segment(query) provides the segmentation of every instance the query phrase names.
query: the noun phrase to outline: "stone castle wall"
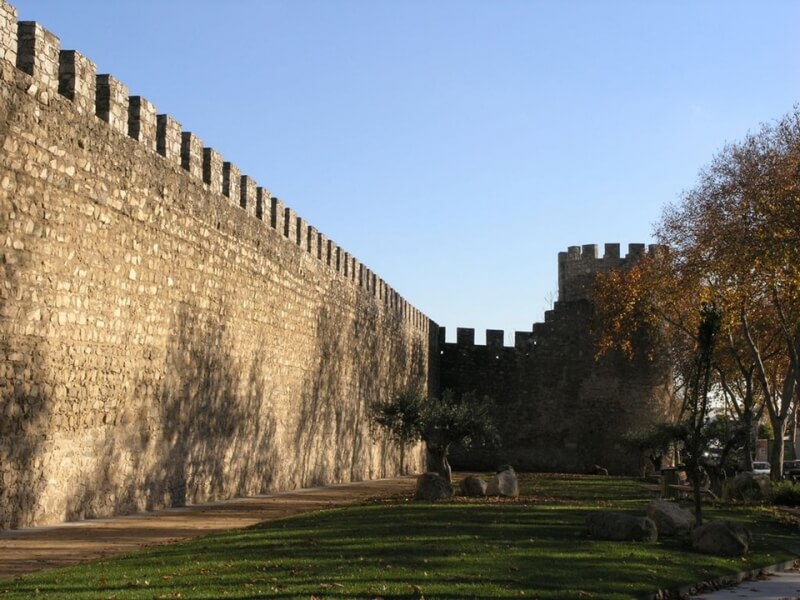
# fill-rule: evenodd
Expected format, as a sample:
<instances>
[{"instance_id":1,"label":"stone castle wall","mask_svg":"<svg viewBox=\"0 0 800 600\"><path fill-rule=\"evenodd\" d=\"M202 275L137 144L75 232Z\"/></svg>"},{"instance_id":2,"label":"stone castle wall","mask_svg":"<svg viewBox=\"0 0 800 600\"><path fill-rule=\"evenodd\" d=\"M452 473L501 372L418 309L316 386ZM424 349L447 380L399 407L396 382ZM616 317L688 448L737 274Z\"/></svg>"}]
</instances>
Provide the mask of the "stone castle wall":
<instances>
[{"instance_id":1,"label":"stone castle wall","mask_svg":"<svg viewBox=\"0 0 800 600\"><path fill-rule=\"evenodd\" d=\"M617 473L635 471L637 459L618 443L627 429L661 417L667 410L663 364L630 363L616 355L594 361L589 286L596 273L629 265L646 250L636 243L621 257L618 244L607 244L602 259L593 244L559 253L559 301L530 332L516 332L514 348L504 347L502 331L488 331L486 346L474 345L474 330L458 329L457 344L444 344L444 331L356 259L181 125L110 75L96 74L94 64L78 52L60 49L59 39L34 22L17 23L15 8L0 0L0 528L30 526L318 484L396 475L399 470L397 447L370 430L367 405L407 388L470 390L493 396L505 444L496 451L454 455L454 466L491 468L508 461L520 469L581 471L595 462ZM420 445L406 455L407 470L423 470L425 453Z\"/></svg>"},{"instance_id":2,"label":"stone castle wall","mask_svg":"<svg viewBox=\"0 0 800 600\"><path fill-rule=\"evenodd\" d=\"M594 339L591 332L593 311L590 299L590 284L597 273L628 266L645 252L644 244L630 244L627 256L620 257L619 244L606 244L604 257L599 258L596 246L571 247L559 255L559 299L552 310L546 312L544 322L534 324L531 332L515 332L514 347L504 347L503 331L487 330L486 345L474 345L474 329L458 328L456 343L444 343L444 330L439 332L441 389L451 388L459 394L474 390L495 400L496 419L503 442L498 449L455 453L452 461L454 468L493 469L504 462L523 470L584 472L588 466L599 464L618 474L633 474L639 470L639 458L621 443L623 434L631 429L666 417L669 413L669 372L662 362L630 361L619 355L610 355L596 362Z\"/></svg>"},{"instance_id":3,"label":"stone castle wall","mask_svg":"<svg viewBox=\"0 0 800 600\"><path fill-rule=\"evenodd\" d=\"M34 22L17 23L15 9L0 0L0 427L0 528L30 526L310 485L395 475L398 471L397 447L370 433L366 405L436 375L429 363L436 326L364 265L326 237L193 134L109 75L96 75L93 63L75 51L60 51L59 39ZM423 452L419 446L405 458L411 471L422 470Z\"/></svg>"}]
</instances>

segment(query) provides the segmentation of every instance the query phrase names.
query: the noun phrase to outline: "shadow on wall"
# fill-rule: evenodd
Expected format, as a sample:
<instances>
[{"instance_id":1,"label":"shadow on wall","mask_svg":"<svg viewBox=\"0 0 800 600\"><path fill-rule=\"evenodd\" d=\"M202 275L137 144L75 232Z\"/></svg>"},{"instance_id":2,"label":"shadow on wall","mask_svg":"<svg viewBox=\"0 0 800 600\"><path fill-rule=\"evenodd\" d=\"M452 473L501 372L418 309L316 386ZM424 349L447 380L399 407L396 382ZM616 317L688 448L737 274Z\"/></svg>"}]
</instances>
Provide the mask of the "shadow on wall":
<instances>
[{"instance_id":1,"label":"shadow on wall","mask_svg":"<svg viewBox=\"0 0 800 600\"><path fill-rule=\"evenodd\" d=\"M396 475L399 471L399 455L396 448L384 437L373 439L369 422L368 407L373 401L386 399L407 386L422 386L425 382L425 355L422 341L416 337L411 341L400 315L389 311L383 314L372 303L356 303L360 308L353 317L350 326L342 327L345 318L339 307L339 300L332 291L327 296L317 316L317 335L318 363L304 385L301 395L295 443L302 478L296 484L305 486L376 478Z\"/></svg>"},{"instance_id":2,"label":"shadow on wall","mask_svg":"<svg viewBox=\"0 0 800 600\"><path fill-rule=\"evenodd\" d=\"M362 309L352 317L332 290L318 313L314 352L296 397L286 397L286 386L277 367L255 350L244 360L242 348L234 352L233 344L248 344L257 349L257 340L246 340L230 331L224 318L213 319L187 305L179 314L166 349L164 379L155 383L142 377L137 386L139 402L131 402L107 431L97 468L82 481L68 511L68 518L74 519L263 493L282 487L317 485L395 475L399 470L399 452L395 445L382 438L376 443L370 431L367 407L373 400L387 398L407 386L425 383L427 357L422 339L410 335L400 315L382 314L369 303L357 303ZM288 403L295 429L278 433L274 407L277 402Z\"/></svg>"},{"instance_id":3,"label":"shadow on wall","mask_svg":"<svg viewBox=\"0 0 800 600\"><path fill-rule=\"evenodd\" d=\"M86 478L69 508L69 518L89 517L99 514L134 512L138 510L181 506L188 503L261 493L269 490L275 468L275 426L266 392L263 364L256 353L246 361L236 359L231 352L224 322L201 317L201 313L186 305L176 318L174 333L168 342L163 381L156 385L140 380L141 403L120 415L112 431L108 432L100 463L94 473Z\"/></svg>"},{"instance_id":4,"label":"shadow on wall","mask_svg":"<svg viewBox=\"0 0 800 600\"><path fill-rule=\"evenodd\" d=\"M43 448L53 408L53 388L48 381L46 367L48 345L46 340L36 334L47 327L48 314L32 302L31 290L19 274L31 272L32 240L44 237L41 217L45 210L44 199L40 196L22 195L17 174L4 167L6 158L0 158L0 165L5 173L0 191L0 239L11 241L0 248L0 528L16 528L30 525L47 482L43 474ZM15 122L13 105L5 118L0 120L0 147L4 146L10 123Z\"/></svg>"},{"instance_id":5,"label":"shadow on wall","mask_svg":"<svg viewBox=\"0 0 800 600\"><path fill-rule=\"evenodd\" d=\"M31 337L23 342L9 332L10 322L5 320L6 316L15 316L23 308L3 295L0 299L0 356L4 359L0 367L0 467L0 528L18 528L30 525L39 504L39 500L47 484L43 471L44 458L43 446L47 438L47 428L51 418L52 404L44 366L46 358L46 344ZM6 263L0 266L0 275L5 284L3 290L13 298L19 290L13 270ZM4 226L0 221L0 236Z\"/></svg>"},{"instance_id":6,"label":"shadow on wall","mask_svg":"<svg viewBox=\"0 0 800 600\"><path fill-rule=\"evenodd\" d=\"M158 416L163 432L162 448L158 451L161 466L152 472L144 487L157 493L165 485L173 507L187 502L266 492L270 487L275 469L276 454L274 445L276 428L268 395L263 362L256 351L246 359L234 358L231 336L226 335L226 323L208 319L200 319L195 311L189 310L181 313L178 319L178 331L168 347L166 374Z\"/></svg>"}]
</instances>

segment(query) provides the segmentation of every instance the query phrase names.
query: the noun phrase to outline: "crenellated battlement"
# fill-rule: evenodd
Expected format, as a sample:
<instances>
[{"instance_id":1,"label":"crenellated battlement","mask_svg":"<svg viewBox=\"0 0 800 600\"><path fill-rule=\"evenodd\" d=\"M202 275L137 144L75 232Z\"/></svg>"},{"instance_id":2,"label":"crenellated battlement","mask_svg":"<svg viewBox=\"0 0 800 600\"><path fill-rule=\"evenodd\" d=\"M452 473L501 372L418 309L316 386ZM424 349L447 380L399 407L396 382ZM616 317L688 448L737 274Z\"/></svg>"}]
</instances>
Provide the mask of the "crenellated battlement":
<instances>
[{"instance_id":1,"label":"crenellated battlement","mask_svg":"<svg viewBox=\"0 0 800 600\"><path fill-rule=\"evenodd\" d=\"M559 254L559 299L529 331L515 331L513 346L505 346L503 331L487 329L485 344L475 344L475 329L458 327L455 343L446 343L446 330L439 328L440 389L452 389L456 393L474 392L491 397L502 443L499 450L455 451L452 465L463 470L483 470L506 461L527 470L583 472L587 464L602 464L617 473L636 473L640 457L618 442L629 431L663 419L670 414L669 370L659 357L653 361L631 361L612 353L598 359L592 327L594 310L587 293L594 275L612 268L627 268L649 253L658 253L662 247L630 244L626 255L621 257L620 244L606 244L604 254L600 256L596 245L573 246Z\"/></svg>"},{"instance_id":2,"label":"crenellated battlement","mask_svg":"<svg viewBox=\"0 0 800 600\"><path fill-rule=\"evenodd\" d=\"M438 329L438 343L440 348L447 346L461 349L482 348L505 348L510 350L515 349L524 349L529 347L534 341L534 331L514 331L513 346L505 346L505 331L497 329L485 329L486 336L484 344L475 344L475 328L462 328L460 327L456 329L456 341L453 343L446 342L446 327L439 326Z\"/></svg>"},{"instance_id":3,"label":"crenellated battlement","mask_svg":"<svg viewBox=\"0 0 800 600\"><path fill-rule=\"evenodd\" d=\"M665 247L657 244L630 243L625 256L621 256L619 243L606 243L604 247L604 254L600 258L597 244L588 244L581 246L570 246L567 251L558 253L559 281L559 298L555 303L553 309L545 312L544 321L540 323L534 323L531 331L514 331L513 348L524 349L537 345L539 339L562 320L571 318L586 311L579 306L564 310L570 302L587 299L587 290L596 274L616 268L625 268L647 254L655 254ZM475 330L471 328L457 328L456 343L446 343L446 327L439 327L439 344L463 348L482 347L512 347L504 345L504 330L486 329L486 345L475 344Z\"/></svg>"},{"instance_id":4,"label":"crenellated battlement","mask_svg":"<svg viewBox=\"0 0 800 600\"><path fill-rule=\"evenodd\" d=\"M16 8L0 0L0 60L31 77L28 93L47 105L55 93L69 99L79 114L90 114L107 123L111 130L135 140L155 154L182 168L187 176L203 185L209 192L227 198L231 206L242 210L285 239L328 266L335 276L382 301L382 305L412 323L429 321L417 317L418 311L349 253L335 243L263 187L213 148L205 147L202 140L196 133L183 130L179 121L168 115L158 113L154 104L142 96L131 96L125 83L108 74L97 74L95 63L75 50L60 50L60 39L37 22L29 21L18 22Z\"/></svg>"},{"instance_id":5,"label":"crenellated battlement","mask_svg":"<svg viewBox=\"0 0 800 600\"><path fill-rule=\"evenodd\" d=\"M558 300L563 301L587 300L588 290L596 274L617 268L628 266L648 253L652 254L658 252L662 246L655 244L648 246L642 243L629 243L626 256L621 256L620 243L605 243L603 257L599 256L597 244L588 244L581 246L570 246L566 252L558 252Z\"/></svg>"},{"instance_id":6,"label":"crenellated battlement","mask_svg":"<svg viewBox=\"0 0 800 600\"><path fill-rule=\"evenodd\" d=\"M409 388L438 393L437 325L358 259L203 140L202 131L190 131L110 74L98 74L95 63L75 50L61 50L60 39L34 21L19 22L14 7L0 0L0 279L0 415L0 529L51 524L70 518L98 517L353 480L365 480L425 469L422 444L407 448L402 461L395 446L363 425L369 405Z\"/></svg>"}]
</instances>

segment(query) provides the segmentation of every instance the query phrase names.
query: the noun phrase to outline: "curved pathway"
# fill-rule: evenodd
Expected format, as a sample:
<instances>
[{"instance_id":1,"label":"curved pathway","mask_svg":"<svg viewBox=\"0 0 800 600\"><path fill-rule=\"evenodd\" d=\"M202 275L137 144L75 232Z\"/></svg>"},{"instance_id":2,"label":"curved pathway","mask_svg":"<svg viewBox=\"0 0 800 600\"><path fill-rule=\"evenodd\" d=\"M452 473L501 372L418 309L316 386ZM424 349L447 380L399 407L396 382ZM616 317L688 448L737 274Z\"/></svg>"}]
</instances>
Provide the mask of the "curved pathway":
<instances>
[{"instance_id":1,"label":"curved pathway","mask_svg":"<svg viewBox=\"0 0 800 600\"><path fill-rule=\"evenodd\" d=\"M220 531L246 527L261 522L300 513L363 502L371 498L413 493L416 479L412 476L398 478L341 484L230 500L216 503L193 505L120 517L72 522L53 526L16 530L0 531L0 579L13 577L34 571L70 565L121 553L131 552L143 547L201 536Z\"/></svg>"},{"instance_id":2,"label":"curved pathway","mask_svg":"<svg viewBox=\"0 0 800 600\"><path fill-rule=\"evenodd\" d=\"M797 600L800 596L800 570L795 568L788 571L767 574L752 581L745 581L735 586L713 592L690 597L694 600Z\"/></svg>"}]
</instances>

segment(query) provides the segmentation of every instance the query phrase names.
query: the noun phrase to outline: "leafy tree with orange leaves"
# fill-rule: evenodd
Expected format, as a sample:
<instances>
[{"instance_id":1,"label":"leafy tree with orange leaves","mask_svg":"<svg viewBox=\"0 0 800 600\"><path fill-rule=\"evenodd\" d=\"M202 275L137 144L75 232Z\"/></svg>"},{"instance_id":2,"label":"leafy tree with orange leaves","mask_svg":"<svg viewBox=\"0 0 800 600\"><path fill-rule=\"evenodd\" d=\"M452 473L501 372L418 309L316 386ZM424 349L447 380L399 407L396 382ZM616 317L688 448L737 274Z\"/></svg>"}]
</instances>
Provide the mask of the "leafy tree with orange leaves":
<instances>
[{"instance_id":1,"label":"leafy tree with orange leaves","mask_svg":"<svg viewBox=\"0 0 800 600\"><path fill-rule=\"evenodd\" d=\"M627 272L606 274L598 280L596 296L600 353L616 346L631 354L635 332L648 328L657 331L675 369L677 389L688 382L694 353L697 349L698 316L704 303L712 303L720 313L719 334L711 361L714 387L748 428L754 427L763 406L767 413L777 441L770 450L771 475L775 480L781 476L784 448L781 442L800 389L800 108L737 143L726 146L700 174L697 186L682 195L680 203L667 207L656 231L659 241L669 247L669 251L642 261Z\"/></svg>"},{"instance_id":2,"label":"leafy tree with orange leaves","mask_svg":"<svg viewBox=\"0 0 800 600\"><path fill-rule=\"evenodd\" d=\"M743 376L751 370L777 439L771 450L770 461L772 479L780 478L784 451L782 442L793 405L797 400L800 380L800 110L796 110L742 141L725 147L701 174L699 184L683 196L682 203L667 209L658 230L660 240L669 245L681 270L695 272L707 293L727 316L723 331L727 338L728 350L735 359Z\"/></svg>"}]
</instances>

